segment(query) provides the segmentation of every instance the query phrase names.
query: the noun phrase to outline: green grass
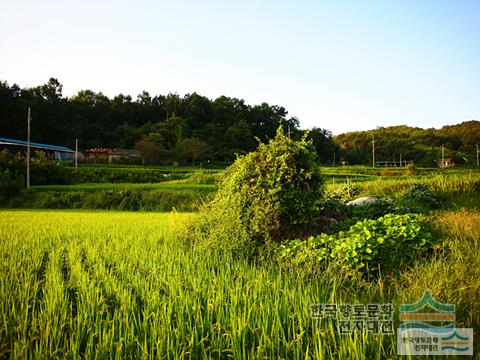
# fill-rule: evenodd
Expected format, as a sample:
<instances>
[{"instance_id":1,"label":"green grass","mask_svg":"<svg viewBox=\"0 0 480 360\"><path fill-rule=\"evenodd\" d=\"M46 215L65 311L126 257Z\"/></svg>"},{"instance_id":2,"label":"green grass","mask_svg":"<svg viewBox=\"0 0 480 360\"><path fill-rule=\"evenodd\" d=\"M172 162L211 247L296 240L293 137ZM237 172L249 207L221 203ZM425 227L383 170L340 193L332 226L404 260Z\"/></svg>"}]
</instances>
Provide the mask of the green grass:
<instances>
[{"instance_id":1,"label":"green grass","mask_svg":"<svg viewBox=\"0 0 480 360\"><path fill-rule=\"evenodd\" d=\"M204 201L216 191L217 187L214 183L220 179L221 173L206 173L202 170L193 173L184 179L167 181L156 183L83 183L71 185L53 185L33 186L29 192L12 200L6 206L12 208L18 207L29 208L75 208L158 211L170 211L173 207L180 211L193 211L197 209L199 204ZM331 190L348 183L353 184L359 191L359 196L368 195L397 197L417 183L427 184L432 190L444 193L447 200L448 207L458 209L462 207L479 208L480 180L480 173L473 171L455 171L442 173L431 171L429 175L397 176L381 176L346 172L350 168L322 168L327 189ZM358 171L359 167L352 167L351 171ZM124 198L133 198L132 202Z\"/></svg>"},{"instance_id":2,"label":"green grass","mask_svg":"<svg viewBox=\"0 0 480 360\"><path fill-rule=\"evenodd\" d=\"M52 185L32 186L31 190L36 192L51 191L63 192L78 191L89 192L87 191L110 190L126 189L139 190L156 190L160 189L171 190L197 190L212 191L216 190L216 186L209 184L186 184L173 181L168 182L158 183L141 183L137 184L133 183L85 183L70 185Z\"/></svg>"},{"instance_id":3,"label":"green grass","mask_svg":"<svg viewBox=\"0 0 480 360\"><path fill-rule=\"evenodd\" d=\"M222 169L202 169L191 167L153 167L101 165L95 166L88 165L81 166L76 169L72 167L63 167L64 176L59 183L156 183L174 180L186 180L194 174L202 173L204 178L214 176L221 173Z\"/></svg>"},{"instance_id":4,"label":"green grass","mask_svg":"<svg viewBox=\"0 0 480 360\"><path fill-rule=\"evenodd\" d=\"M179 239L184 229L183 224L196 218L194 214L178 214L66 211L0 211L0 312L2 320L0 327L0 358L177 358L368 359L396 358L395 336L340 336L331 320L312 320L309 310L311 303L362 303L393 302L397 310L400 303L418 301L424 289L429 288L436 300L457 304L457 326L472 326L479 332L480 216L477 212L443 213L435 218L442 233L445 249L426 261L417 261L414 266L369 282L345 277L331 272L312 274L281 270L276 264L268 262L254 263L208 253L198 253Z\"/></svg>"},{"instance_id":5,"label":"green grass","mask_svg":"<svg viewBox=\"0 0 480 360\"><path fill-rule=\"evenodd\" d=\"M266 261L255 263L211 253L199 252L181 240L185 222L195 221L195 214L94 211L0 210L0 358L172 358L373 359L396 358L396 340L394 336L340 335L332 321L312 319L309 312L311 303L378 303L393 302L397 311L399 304L416 302L427 288L438 301L457 305L457 326L475 328L475 354L479 352L480 309L480 213L461 208L480 208L480 175L478 171L421 169L413 176L400 176L400 169L381 177L381 170L364 167L325 168L327 188L331 188L348 181L354 183L363 195L399 195L417 183L426 183L434 190L442 192L451 211L430 214L432 226L437 228L438 246L428 259L415 259L414 265L369 281L344 276L328 269L324 272L305 272L294 269L283 270L274 262ZM25 196L17 199L17 206L30 207L93 208L159 211L191 211L217 189L215 185L194 183L211 179L209 175L199 173L197 177L180 176L182 180L157 183L107 183L36 186ZM124 172L130 167L119 167Z\"/></svg>"},{"instance_id":6,"label":"green grass","mask_svg":"<svg viewBox=\"0 0 480 360\"><path fill-rule=\"evenodd\" d=\"M197 166L182 166L160 165L145 165L123 164L103 164L83 163L78 166L79 169L96 169L100 168L109 169L115 169L144 170L149 170L149 169L167 172L183 172L188 173L200 170L208 172L218 172L224 170L226 166L218 165L214 165L205 167ZM71 168L73 166L68 166Z\"/></svg>"},{"instance_id":7,"label":"green grass","mask_svg":"<svg viewBox=\"0 0 480 360\"><path fill-rule=\"evenodd\" d=\"M370 166L360 165L349 165L345 166L321 166L322 171L327 173L350 174L360 174L376 176L381 176L382 172L386 170L391 172L400 174L405 173L407 169L404 167L386 167L378 166L374 168ZM417 167L415 171L415 175L427 175L436 173L453 174L465 173L470 171L479 173L480 169L476 167L470 167L458 166L451 168L441 169L437 167Z\"/></svg>"},{"instance_id":8,"label":"green grass","mask_svg":"<svg viewBox=\"0 0 480 360\"><path fill-rule=\"evenodd\" d=\"M419 183L426 184L434 191L450 193L476 193L480 191L480 173L476 172L465 172L461 173L456 173L432 174L428 176L415 176L393 177L379 177L373 180L365 181L351 181L351 183L359 189L361 195L398 195L409 189L415 184ZM327 189L334 189L338 185L331 182L327 182Z\"/></svg>"},{"instance_id":9,"label":"green grass","mask_svg":"<svg viewBox=\"0 0 480 360\"><path fill-rule=\"evenodd\" d=\"M203 202L207 201L213 193L212 188L206 187L207 188L156 189L144 190L126 188L110 189L102 189L95 191L30 191L10 200L7 206L11 208L56 209L97 209L139 211L170 211L173 209L184 212L195 211Z\"/></svg>"}]
</instances>

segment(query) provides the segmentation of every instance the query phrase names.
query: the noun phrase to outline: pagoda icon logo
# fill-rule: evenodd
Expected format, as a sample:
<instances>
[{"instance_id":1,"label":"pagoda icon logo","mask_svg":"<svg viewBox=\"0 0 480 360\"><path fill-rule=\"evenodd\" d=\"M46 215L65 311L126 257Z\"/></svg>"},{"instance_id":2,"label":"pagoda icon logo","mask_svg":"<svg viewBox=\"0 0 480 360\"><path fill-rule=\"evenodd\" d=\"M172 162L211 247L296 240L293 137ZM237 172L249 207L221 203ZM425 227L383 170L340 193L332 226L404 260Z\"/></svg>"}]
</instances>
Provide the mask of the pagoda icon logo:
<instances>
[{"instance_id":1,"label":"pagoda icon logo","mask_svg":"<svg viewBox=\"0 0 480 360\"><path fill-rule=\"evenodd\" d=\"M422 298L417 302L410 304L402 304L399 308L399 318L401 323L397 331L397 353L400 355L473 355L473 328L456 328L456 306L453 304L445 304L435 300L430 291L424 291Z\"/></svg>"}]
</instances>

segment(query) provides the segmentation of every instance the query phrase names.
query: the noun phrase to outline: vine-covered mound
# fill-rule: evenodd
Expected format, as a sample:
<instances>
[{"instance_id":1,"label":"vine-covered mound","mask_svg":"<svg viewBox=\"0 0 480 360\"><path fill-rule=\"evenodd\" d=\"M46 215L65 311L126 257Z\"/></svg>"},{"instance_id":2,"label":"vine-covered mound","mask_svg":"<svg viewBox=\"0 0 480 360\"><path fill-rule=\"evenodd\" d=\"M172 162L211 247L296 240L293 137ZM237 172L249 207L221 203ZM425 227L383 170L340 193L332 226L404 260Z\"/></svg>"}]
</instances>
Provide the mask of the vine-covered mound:
<instances>
[{"instance_id":1,"label":"vine-covered mound","mask_svg":"<svg viewBox=\"0 0 480 360\"><path fill-rule=\"evenodd\" d=\"M260 143L256 151L240 157L226 170L224 178L213 200L203 208L191 230L191 236L202 244L232 251L253 253L258 245L267 245L272 242L279 242L299 233L312 224L318 212L318 201L323 193L323 181L316 160L316 153L311 142L304 137L299 141L292 140L279 128L275 137L268 144Z\"/></svg>"}]
</instances>

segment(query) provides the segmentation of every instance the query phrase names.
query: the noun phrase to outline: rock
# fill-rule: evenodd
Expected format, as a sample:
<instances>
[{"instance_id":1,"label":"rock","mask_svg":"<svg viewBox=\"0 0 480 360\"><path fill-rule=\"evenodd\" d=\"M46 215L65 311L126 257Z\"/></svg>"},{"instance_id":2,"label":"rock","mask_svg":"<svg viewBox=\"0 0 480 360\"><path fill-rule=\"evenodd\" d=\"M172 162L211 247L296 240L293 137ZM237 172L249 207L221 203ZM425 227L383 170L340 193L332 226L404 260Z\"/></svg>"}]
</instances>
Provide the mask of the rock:
<instances>
[{"instance_id":1,"label":"rock","mask_svg":"<svg viewBox=\"0 0 480 360\"><path fill-rule=\"evenodd\" d=\"M377 198L370 196L365 196L353 200L347 203L346 205L349 206L353 205L356 206L361 206L373 203L377 200Z\"/></svg>"}]
</instances>

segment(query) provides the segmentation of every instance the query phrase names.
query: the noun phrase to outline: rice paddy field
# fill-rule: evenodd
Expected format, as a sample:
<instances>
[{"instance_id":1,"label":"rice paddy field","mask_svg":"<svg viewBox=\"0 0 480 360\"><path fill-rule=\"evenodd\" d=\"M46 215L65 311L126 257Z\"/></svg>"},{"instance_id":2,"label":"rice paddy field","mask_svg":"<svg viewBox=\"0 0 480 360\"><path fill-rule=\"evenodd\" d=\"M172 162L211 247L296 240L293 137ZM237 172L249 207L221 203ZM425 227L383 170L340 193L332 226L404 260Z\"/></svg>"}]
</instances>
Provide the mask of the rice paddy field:
<instances>
[{"instance_id":1,"label":"rice paddy field","mask_svg":"<svg viewBox=\"0 0 480 360\"><path fill-rule=\"evenodd\" d=\"M227 358L263 357L288 358L321 357L332 352L332 345L341 340L336 350L347 355L353 346L358 352L376 353L377 341L361 342L357 339L336 338L332 328L322 326L310 317L310 302L333 300L340 284L328 284L318 279L299 279L272 268L194 253L176 241L175 234L190 214L170 214L28 211L5 211L1 213L2 265L1 273L2 357L61 358L65 357L192 358L208 357ZM380 341L391 344L391 337Z\"/></svg>"},{"instance_id":2,"label":"rice paddy field","mask_svg":"<svg viewBox=\"0 0 480 360\"><path fill-rule=\"evenodd\" d=\"M423 181L449 195L449 208L427 215L441 238L441 249L427 260L417 261L410 268L369 280L339 274L329 270L305 273L280 268L276 263L268 261L255 262L199 251L182 240L189 222L195 221L195 212L151 212L86 210L0 209L0 358L57 358L206 359L380 359L397 358L396 337L388 334L376 335L370 333L341 335L333 319L312 317L311 304L350 304L393 303L394 321L398 325L398 304L416 302L427 288L438 301L455 304L457 308L457 327L473 327L475 355L479 352L480 310L480 248L479 173L452 174L448 181L442 176L385 179L373 174L358 174L373 177L367 181L355 181L362 193L399 193L416 181ZM110 190L129 186L122 184L80 184L33 188L37 192L75 192L78 187L88 193L101 186ZM166 190L191 186L187 183L137 184L138 191L159 187ZM328 177L327 188L337 186Z\"/></svg>"},{"instance_id":3,"label":"rice paddy field","mask_svg":"<svg viewBox=\"0 0 480 360\"><path fill-rule=\"evenodd\" d=\"M248 358L321 359L325 358L378 359L396 357L395 337L390 335L339 335L331 320L313 319L310 313L310 305L316 303L370 303L414 301L426 286L438 297L457 304L459 324L478 328L480 321L478 299L480 214L476 212L446 213L439 218L440 223L463 219L446 237L453 249L451 257L433 259L429 264L419 263L409 271L373 282L344 278L332 273L309 276L283 271L272 264L258 264L198 253L176 239L185 222L192 219L194 214L70 211L0 211L1 266L0 271L0 311L2 318L0 330L0 358ZM464 263L469 263L472 269L465 269Z\"/></svg>"}]
</instances>

